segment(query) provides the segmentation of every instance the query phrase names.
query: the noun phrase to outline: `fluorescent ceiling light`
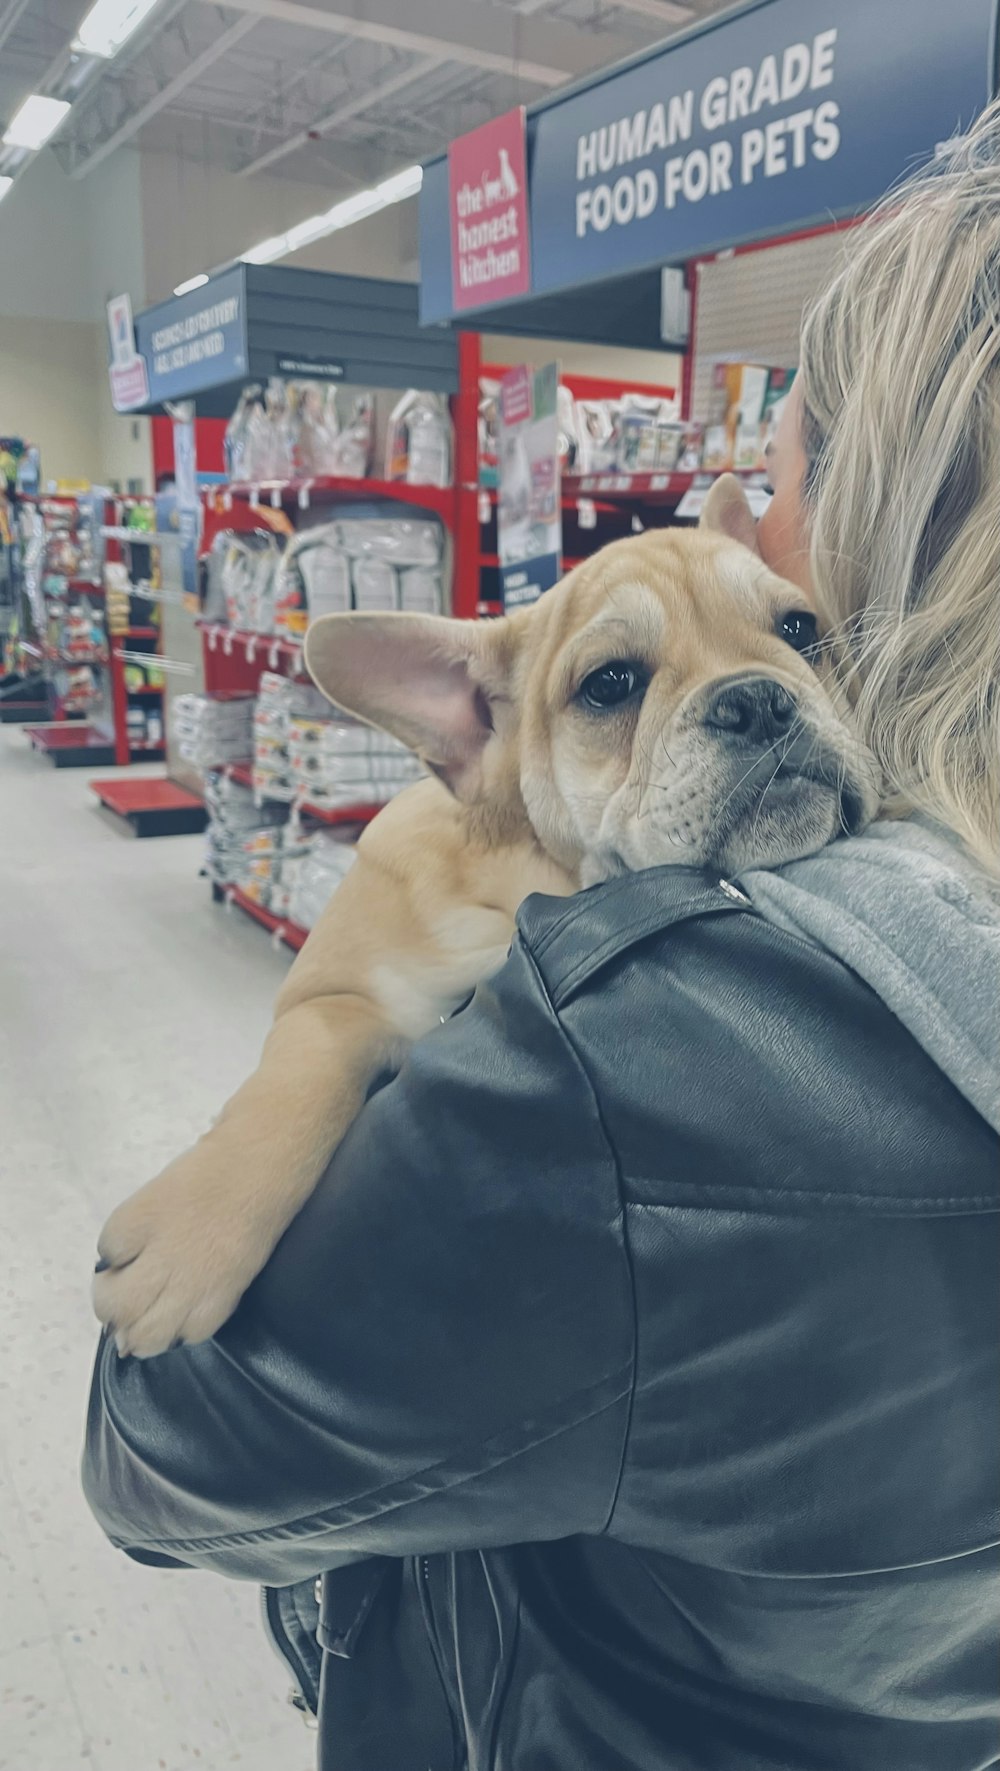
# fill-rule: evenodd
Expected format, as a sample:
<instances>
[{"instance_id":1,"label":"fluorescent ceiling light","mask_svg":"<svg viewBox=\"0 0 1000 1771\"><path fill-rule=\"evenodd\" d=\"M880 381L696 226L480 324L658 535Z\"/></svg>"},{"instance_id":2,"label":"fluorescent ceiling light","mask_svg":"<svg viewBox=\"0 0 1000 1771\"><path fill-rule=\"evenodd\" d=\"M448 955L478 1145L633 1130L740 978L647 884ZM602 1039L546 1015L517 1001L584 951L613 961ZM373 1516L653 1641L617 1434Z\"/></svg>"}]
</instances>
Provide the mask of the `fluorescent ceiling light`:
<instances>
[{"instance_id":1,"label":"fluorescent ceiling light","mask_svg":"<svg viewBox=\"0 0 1000 1771\"><path fill-rule=\"evenodd\" d=\"M81 25L73 43L74 49L107 59L112 58L157 4L157 0L96 0Z\"/></svg>"},{"instance_id":2,"label":"fluorescent ceiling light","mask_svg":"<svg viewBox=\"0 0 1000 1771\"><path fill-rule=\"evenodd\" d=\"M326 213L308 219L290 229L283 238L285 242L285 251L289 252L301 249L317 239L324 237L329 230Z\"/></svg>"},{"instance_id":3,"label":"fluorescent ceiling light","mask_svg":"<svg viewBox=\"0 0 1000 1771\"><path fill-rule=\"evenodd\" d=\"M9 176L0 176L0 200L1 202L12 186L13 182L13 178Z\"/></svg>"},{"instance_id":4,"label":"fluorescent ceiling light","mask_svg":"<svg viewBox=\"0 0 1000 1771\"><path fill-rule=\"evenodd\" d=\"M244 262L255 264L270 263L418 193L422 184L422 167L412 166L371 188L353 194L334 205L325 213L306 219L283 234L270 237L241 255Z\"/></svg>"},{"instance_id":5,"label":"fluorescent ceiling light","mask_svg":"<svg viewBox=\"0 0 1000 1771\"><path fill-rule=\"evenodd\" d=\"M36 151L44 145L60 124L70 108L69 102L39 95L31 95L24 102L15 115L3 137L5 145Z\"/></svg>"},{"instance_id":6,"label":"fluorescent ceiling light","mask_svg":"<svg viewBox=\"0 0 1000 1771\"><path fill-rule=\"evenodd\" d=\"M418 194L422 186L422 166L414 165L379 184L376 189L385 206Z\"/></svg>"},{"instance_id":7,"label":"fluorescent ceiling light","mask_svg":"<svg viewBox=\"0 0 1000 1771\"><path fill-rule=\"evenodd\" d=\"M265 240L241 255L243 261L252 264L267 264L285 255L289 250L287 235L282 234Z\"/></svg>"},{"instance_id":8,"label":"fluorescent ceiling light","mask_svg":"<svg viewBox=\"0 0 1000 1771\"><path fill-rule=\"evenodd\" d=\"M174 288L173 292L175 296L182 296L203 286L210 280L206 273L200 273L183 282Z\"/></svg>"}]
</instances>

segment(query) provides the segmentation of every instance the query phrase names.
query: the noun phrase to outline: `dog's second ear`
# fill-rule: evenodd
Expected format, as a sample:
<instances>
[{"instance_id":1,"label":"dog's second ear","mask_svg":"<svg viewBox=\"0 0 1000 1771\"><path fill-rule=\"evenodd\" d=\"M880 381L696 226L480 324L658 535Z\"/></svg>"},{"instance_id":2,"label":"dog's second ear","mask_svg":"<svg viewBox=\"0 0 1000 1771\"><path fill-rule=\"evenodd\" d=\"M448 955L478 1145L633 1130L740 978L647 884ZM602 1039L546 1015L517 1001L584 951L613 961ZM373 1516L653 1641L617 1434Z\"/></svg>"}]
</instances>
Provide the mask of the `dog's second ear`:
<instances>
[{"instance_id":1,"label":"dog's second ear","mask_svg":"<svg viewBox=\"0 0 1000 1771\"><path fill-rule=\"evenodd\" d=\"M353 614L322 616L308 628L304 651L306 664L317 686L336 706L402 740L462 800L475 800L481 788L483 751L494 731L493 707L499 699L506 699L515 649L506 621L479 622L403 613Z\"/></svg>"},{"instance_id":2,"label":"dog's second ear","mask_svg":"<svg viewBox=\"0 0 1000 1771\"><path fill-rule=\"evenodd\" d=\"M700 528L722 535L752 549L756 549L756 524L742 484L733 474L725 474L715 481L706 498L699 521Z\"/></svg>"}]
</instances>

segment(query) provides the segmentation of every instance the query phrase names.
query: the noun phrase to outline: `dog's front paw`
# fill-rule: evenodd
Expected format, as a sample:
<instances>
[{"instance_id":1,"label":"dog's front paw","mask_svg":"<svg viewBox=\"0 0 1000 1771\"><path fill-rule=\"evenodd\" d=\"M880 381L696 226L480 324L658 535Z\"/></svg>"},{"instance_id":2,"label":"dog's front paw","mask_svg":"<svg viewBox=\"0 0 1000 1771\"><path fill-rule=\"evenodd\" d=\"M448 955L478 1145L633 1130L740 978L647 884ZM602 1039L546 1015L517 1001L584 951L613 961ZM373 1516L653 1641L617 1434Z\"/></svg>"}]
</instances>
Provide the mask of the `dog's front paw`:
<instances>
[{"instance_id":1,"label":"dog's front paw","mask_svg":"<svg viewBox=\"0 0 1000 1771\"><path fill-rule=\"evenodd\" d=\"M194 1343L210 1338L231 1315L244 1291L272 1251L218 1187L218 1174L205 1176L196 1151L175 1162L111 1214L98 1240L99 1260L92 1295L97 1316L114 1335L120 1353L150 1358L181 1342Z\"/></svg>"}]
</instances>

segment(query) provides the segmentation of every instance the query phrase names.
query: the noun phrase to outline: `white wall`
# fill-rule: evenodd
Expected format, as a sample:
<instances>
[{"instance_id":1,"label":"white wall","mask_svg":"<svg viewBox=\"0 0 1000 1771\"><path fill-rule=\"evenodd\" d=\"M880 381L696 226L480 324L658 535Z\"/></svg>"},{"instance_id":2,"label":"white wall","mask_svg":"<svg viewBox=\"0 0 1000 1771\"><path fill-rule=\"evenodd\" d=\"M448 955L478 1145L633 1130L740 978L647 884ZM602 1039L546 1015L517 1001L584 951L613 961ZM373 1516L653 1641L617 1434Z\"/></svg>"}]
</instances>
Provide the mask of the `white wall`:
<instances>
[{"instance_id":1,"label":"white wall","mask_svg":"<svg viewBox=\"0 0 1000 1771\"><path fill-rule=\"evenodd\" d=\"M150 479L149 423L114 415L108 392L105 305L109 295L128 291L137 310L145 304L139 155L125 150L109 158L85 181L71 181L50 151L40 154L0 207L0 432L20 435L40 446L44 479L89 478L98 482Z\"/></svg>"},{"instance_id":2,"label":"white wall","mask_svg":"<svg viewBox=\"0 0 1000 1771\"><path fill-rule=\"evenodd\" d=\"M630 381L681 390L682 357L670 351L641 351L600 345L486 334L481 340L482 360L487 363L508 366L523 363L540 366L558 359L564 374L599 377L623 383Z\"/></svg>"},{"instance_id":3,"label":"white wall","mask_svg":"<svg viewBox=\"0 0 1000 1771\"><path fill-rule=\"evenodd\" d=\"M338 194L326 187L261 176L246 180L217 167L200 167L188 159L151 152L142 156L142 201L145 220L145 278L148 303L168 298L176 284L237 258L254 244L329 208ZM282 260L281 264L401 280L415 275L416 233L416 202L403 203Z\"/></svg>"},{"instance_id":4,"label":"white wall","mask_svg":"<svg viewBox=\"0 0 1000 1771\"><path fill-rule=\"evenodd\" d=\"M98 479L103 477L102 448L98 411L97 352L101 329L92 322L21 316L0 315L0 433L18 435L40 447L43 479Z\"/></svg>"}]
</instances>

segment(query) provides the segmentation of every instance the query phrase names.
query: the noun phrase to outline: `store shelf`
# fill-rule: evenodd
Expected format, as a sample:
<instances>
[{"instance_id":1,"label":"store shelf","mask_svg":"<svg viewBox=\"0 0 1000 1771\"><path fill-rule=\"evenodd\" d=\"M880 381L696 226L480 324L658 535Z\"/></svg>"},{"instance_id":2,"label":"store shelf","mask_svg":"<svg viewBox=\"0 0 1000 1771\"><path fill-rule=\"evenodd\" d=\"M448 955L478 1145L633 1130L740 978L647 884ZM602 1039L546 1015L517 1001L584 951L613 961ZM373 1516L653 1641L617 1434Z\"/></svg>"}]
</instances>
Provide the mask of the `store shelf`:
<instances>
[{"instance_id":1,"label":"store shelf","mask_svg":"<svg viewBox=\"0 0 1000 1771\"><path fill-rule=\"evenodd\" d=\"M127 695L131 698L162 698L165 690L160 686L151 686L147 685L134 688L126 688Z\"/></svg>"},{"instance_id":2,"label":"store shelf","mask_svg":"<svg viewBox=\"0 0 1000 1771\"><path fill-rule=\"evenodd\" d=\"M340 808L331 808L316 805L308 801L300 801L296 803L301 812L329 826L364 824L370 823L383 808L381 804L360 803ZM233 781L248 788L253 789L253 772L250 763L232 763L224 766L224 773ZM261 798L269 798L265 793Z\"/></svg>"},{"instance_id":3,"label":"store shelf","mask_svg":"<svg viewBox=\"0 0 1000 1771\"><path fill-rule=\"evenodd\" d=\"M50 710L50 703L45 700L32 699L23 701L7 700L0 701L0 724L24 723L26 721L37 722L46 718Z\"/></svg>"},{"instance_id":4,"label":"store shelf","mask_svg":"<svg viewBox=\"0 0 1000 1771\"><path fill-rule=\"evenodd\" d=\"M370 823L384 807L382 805L358 804L337 808L322 807L307 801L303 801L298 803L300 811L329 826L364 824Z\"/></svg>"},{"instance_id":5,"label":"store shelf","mask_svg":"<svg viewBox=\"0 0 1000 1771\"><path fill-rule=\"evenodd\" d=\"M148 761L161 760L165 757L165 745L160 742L155 744L139 743L130 743L128 748L131 757Z\"/></svg>"},{"instance_id":6,"label":"store shelf","mask_svg":"<svg viewBox=\"0 0 1000 1771\"><path fill-rule=\"evenodd\" d=\"M30 656L66 667L103 666L109 662L109 655L106 651L92 650L85 653L62 651L57 648L47 645L40 646L31 641L20 639L16 642L19 649Z\"/></svg>"},{"instance_id":7,"label":"store shelf","mask_svg":"<svg viewBox=\"0 0 1000 1771\"><path fill-rule=\"evenodd\" d=\"M88 784L104 808L127 822L139 838L178 834L200 834L205 828L208 818L207 810L199 797L171 781L163 779L116 779L93 780Z\"/></svg>"},{"instance_id":8,"label":"store shelf","mask_svg":"<svg viewBox=\"0 0 1000 1771\"><path fill-rule=\"evenodd\" d=\"M177 532L168 530L160 532L148 531L135 527L111 525L105 525L100 531L103 538L115 541L155 546L170 543L180 545L183 537Z\"/></svg>"},{"instance_id":9,"label":"store shelf","mask_svg":"<svg viewBox=\"0 0 1000 1771\"><path fill-rule=\"evenodd\" d=\"M275 916L236 887L230 886L223 888L213 886L213 896L219 900L234 903L248 916L281 940L287 946L297 952L305 943L310 932L284 918Z\"/></svg>"},{"instance_id":10,"label":"store shelf","mask_svg":"<svg viewBox=\"0 0 1000 1771\"><path fill-rule=\"evenodd\" d=\"M593 558L593 554L563 554L563 572L572 572L572 568ZM480 567L499 567L499 554L480 554ZM599 548L595 547L595 554Z\"/></svg>"},{"instance_id":11,"label":"store shelf","mask_svg":"<svg viewBox=\"0 0 1000 1771\"><path fill-rule=\"evenodd\" d=\"M106 734L86 725L37 726L24 727L25 734L34 749L52 761L57 768L74 767L107 766L115 762L115 746Z\"/></svg>"},{"instance_id":12,"label":"store shelf","mask_svg":"<svg viewBox=\"0 0 1000 1771\"><path fill-rule=\"evenodd\" d=\"M238 649L252 663L258 658L268 663L269 668L276 670L281 659L290 660L298 671L302 666L302 643L273 635L254 633L232 628L220 623L199 622L208 652L220 649L228 655Z\"/></svg>"},{"instance_id":13,"label":"store shelf","mask_svg":"<svg viewBox=\"0 0 1000 1771\"><path fill-rule=\"evenodd\" d=\"M211 496L217 507L225 507L226 498L245 500L274 507L290 504L307 509L311 503L330 503L381 498L414 506L450 520L454 511L455 487L411 485L406 482L375 479L358 480L334 476L319 476L312 479L233 484L215 489Z\"/></svg>"},{"instance_id":14,"label":"store shelf","mask_svg":"<svg viewBox=\"0 0 1000 1771\"><path fill-rule=\"evenodd\" d=\"M649 503L676 504L691 487L695 477L693 473L647 473L639 474L600 473L580 475L564 475L562 483L563 501L575 504L579 499L612 498Z\"/></svg>"}]
</instances>

